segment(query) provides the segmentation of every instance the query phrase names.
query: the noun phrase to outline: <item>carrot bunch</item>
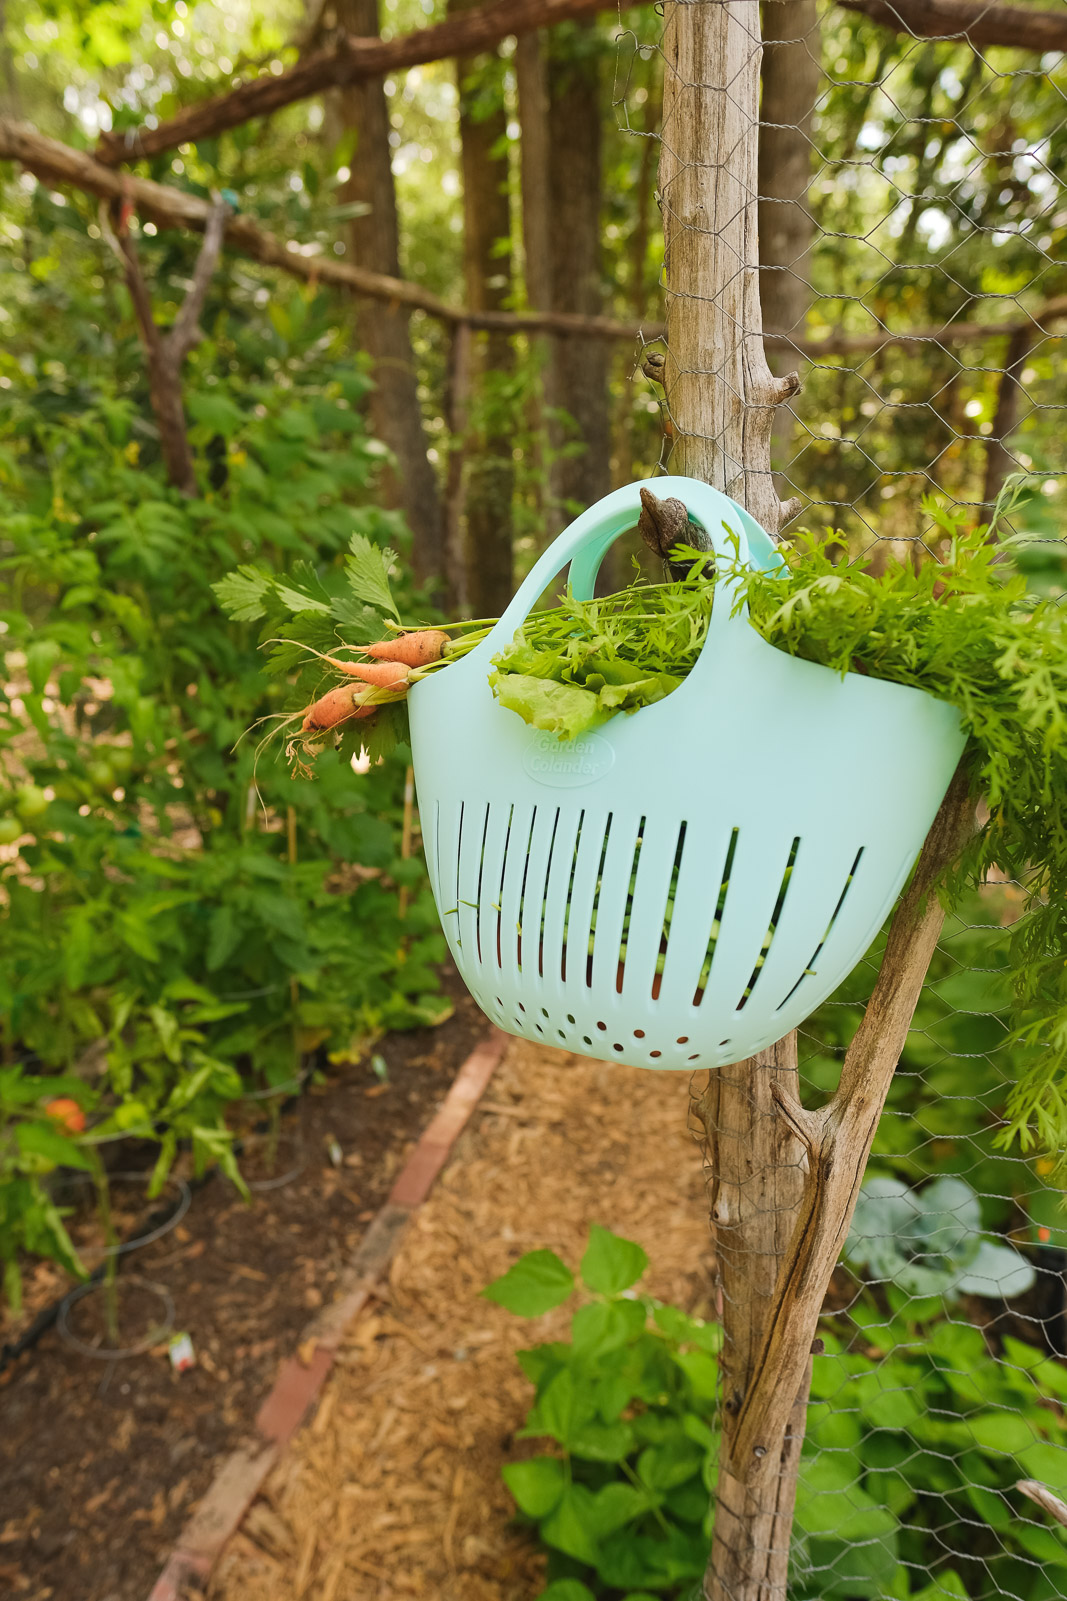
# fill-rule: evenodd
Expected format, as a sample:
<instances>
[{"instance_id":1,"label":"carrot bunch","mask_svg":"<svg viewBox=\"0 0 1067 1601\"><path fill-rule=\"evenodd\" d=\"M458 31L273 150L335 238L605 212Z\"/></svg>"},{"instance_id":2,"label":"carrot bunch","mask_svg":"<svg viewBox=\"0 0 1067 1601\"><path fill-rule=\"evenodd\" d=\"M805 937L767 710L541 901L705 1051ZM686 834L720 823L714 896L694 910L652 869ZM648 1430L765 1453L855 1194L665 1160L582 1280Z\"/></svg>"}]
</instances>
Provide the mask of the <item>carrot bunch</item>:
<instances>
[{"instance_id":1,"label":"carrot bunch","mask_svg":"<svg viewBox=\"0 0 1067 1601\"><path fill-rule=\"evenodd\" d=\"M324 662L354 682L343 683L328 690L306 708L301 721L301 734L312 736L337 729L354 721L373 717L379 706L404 699L411 684L424 670L441 663L451 642L447 633L434 629L424 629L406 633L362 647L363 654L372 659L368 662L349 662L330 656L323 657Z\"/></svg>"}]
</instances>

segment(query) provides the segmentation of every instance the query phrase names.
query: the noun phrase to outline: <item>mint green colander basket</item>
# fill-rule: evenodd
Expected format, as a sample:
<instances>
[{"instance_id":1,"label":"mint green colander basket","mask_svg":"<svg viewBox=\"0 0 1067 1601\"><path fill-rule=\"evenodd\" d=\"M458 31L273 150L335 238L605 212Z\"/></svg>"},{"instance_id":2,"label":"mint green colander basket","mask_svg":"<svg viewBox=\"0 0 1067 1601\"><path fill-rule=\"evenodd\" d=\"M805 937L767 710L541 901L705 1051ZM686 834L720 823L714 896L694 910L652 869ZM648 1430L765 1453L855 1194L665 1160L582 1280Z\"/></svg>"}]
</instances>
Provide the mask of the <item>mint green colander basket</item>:
<instances>
[{"instance_id":1,"label":"mint green colander basket","mask_svg":"<svg viewBox=\"0 0 1067 1601\"><path fill-rule=\"evenodd\" d=\"M486 1015L508 1032L592 1057L653 1068L713 1067L748 1058L797 1026L840 984L872 942L909 873L966 743L955 708L917 690L808 663L767 645L742 612L731 616L736 580L719 578L704 650L682 686L664 700L569 743L532 729L496 702L486 678L498 653L565 565L576 596L588 598L607 548L638 521L640 483L615 491L580 516L541 557L488 637L466 657L415 686L409 698L413 758L430 881L457 969ZM722 559L769 567L777 560L769 537L740 506L697 480L660 476L646 487L683 501Z\"/></svg>"}]
</instances>

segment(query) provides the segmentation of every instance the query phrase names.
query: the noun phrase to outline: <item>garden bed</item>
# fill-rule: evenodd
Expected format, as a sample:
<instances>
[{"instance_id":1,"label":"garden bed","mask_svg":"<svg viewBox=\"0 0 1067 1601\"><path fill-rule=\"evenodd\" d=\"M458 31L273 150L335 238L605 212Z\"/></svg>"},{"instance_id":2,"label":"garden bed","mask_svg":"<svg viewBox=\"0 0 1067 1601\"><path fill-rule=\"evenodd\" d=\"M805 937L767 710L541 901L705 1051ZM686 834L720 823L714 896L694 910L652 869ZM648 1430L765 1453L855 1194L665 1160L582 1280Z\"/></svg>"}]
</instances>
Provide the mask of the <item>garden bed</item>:
<instances>
[{"instance_id":1,"label":"garden bed","mask_svg":"<svg viewBox=\"0 0 1067 1601\"><path fill-rule=\"evenodd\" d=\"M250 1206L217 1177L194 1191L192 1206L173 1230L123 1259L123 1271L162 1285L174 1301L177 1329L189 1331L198 1365L183 1374L173 1371L164 1341L148 1354L115 1363L78 1354L52 1329L0 1375L4 1428L0 1456L0 1592L34 1601L52 1597L83 1601L135 1601L147 1594L172 1543L221 1458L246 1435L281 1360L290 1355L314 1310L330 1299L338 1276L385 1196L404 1156L449 1087L453 1073L486 1026L472 1001L461 995L451 1020L439 1028L389 1036L378 1048L389 1069L383 1083L366 1062L313 1088L283 1118L283 1135L302 1129L302 1171L279 1188L257 1191Z\"/></svg>"},{"instance_id":2,"label":"garden bed","mask_svg":"<svg viewBox=\"0 0 1067 1601\"><path fill-rule=\"evenodd\" d=\"M221 1601L268 1601L301 1596L327 1601L528 1601L539 1592L542 1565L531 1536L516 1526L499 1471L503 1462L531 1450L514 1438L529 1405L530 1387L515 1362L515 1350L566 1331L567 1307L531 1324L478 1297L480 1289L530 1248L548 1246L572 1264L582 1253L593 1221L642 1242L653 1259L647 1282L650 1292L710 1314L712 1262L700 1154L687 1128L688 1076L605 1065L515 1041L433 1193L411 1224L381 1297L351 1328L313 1419L291 1444L224 1556L209 1594Z\"/></svg>"}]
</instances>

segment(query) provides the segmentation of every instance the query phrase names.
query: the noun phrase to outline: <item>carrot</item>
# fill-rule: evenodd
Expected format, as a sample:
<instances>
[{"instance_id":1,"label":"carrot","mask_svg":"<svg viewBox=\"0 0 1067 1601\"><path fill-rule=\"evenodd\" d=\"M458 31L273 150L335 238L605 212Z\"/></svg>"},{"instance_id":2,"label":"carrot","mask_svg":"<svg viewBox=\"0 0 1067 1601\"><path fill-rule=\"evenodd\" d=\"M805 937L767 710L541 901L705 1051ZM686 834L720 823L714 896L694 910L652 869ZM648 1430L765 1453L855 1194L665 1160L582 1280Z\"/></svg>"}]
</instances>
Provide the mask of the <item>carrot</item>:
<instances>
[{"instance_id":1,"label":"carrot","mask_svg":"<svg viewBox=\"0 0 1067 1601\"><path fill-rule=\"evenodd\" d=\"M428 629L404 634L363 647L366 654L379 661L400 663L413 669L429 665L441 659L446 646L450 643L449 637L444 631Z\"/></svg>"},{"instance_id":2,"label":"carrot","mask_svg":"<svg viewBox=\"0 0 1067 1601\"><path fill-rule=\"evenodd\" d=\"M350 663L327 656L322 658L330 665L345 673L373 686L386 688L401 685L408 680L410 668L397 661L385 661L368 663Z\"/></svg>"},{"instance_id":3,"label":"carrot","mask_svg":"<svg viewBox=\"0 0 1067 1601\"><path fill-rule=\"evenodd\" d=\"M329 691L313 703L305 712L301 726L303 732L331 729L350 720L371 717L378 708L373 704L363 704L361 697L363 692L359 687L346 685Z\"/></svg>"}]
</instances>

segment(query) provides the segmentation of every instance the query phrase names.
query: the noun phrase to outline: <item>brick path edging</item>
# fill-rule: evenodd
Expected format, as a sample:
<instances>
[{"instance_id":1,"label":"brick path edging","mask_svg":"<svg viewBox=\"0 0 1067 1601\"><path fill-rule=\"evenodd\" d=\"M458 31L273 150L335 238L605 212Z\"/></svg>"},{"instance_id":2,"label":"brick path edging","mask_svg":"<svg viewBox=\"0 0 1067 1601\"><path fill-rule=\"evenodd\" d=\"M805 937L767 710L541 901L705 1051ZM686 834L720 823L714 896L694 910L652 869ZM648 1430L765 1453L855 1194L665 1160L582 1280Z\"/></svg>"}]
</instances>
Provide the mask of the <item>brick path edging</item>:
<instances>
[{"instance_id":1,"label":"brick path edging","mask_svg":"<svg viewBox=\"0 0 1067 1601\"><path fill-rule=\"evenodd\" d=\"M186 1601L202 1593L208 1577L284 1448L300 1426L321 1389L348 1327L362 1310L395 1255L412 1216L427 1196L491 1079L510 1036L493 1028L462 1064L442 1104L423 1133L345 1270L335 1299L307 1325L296 1355L283 1361L271 1391L257 1413L254 1436L225 1459L177 1541L147 1601Z\"/></svg>"}]
</instances>

